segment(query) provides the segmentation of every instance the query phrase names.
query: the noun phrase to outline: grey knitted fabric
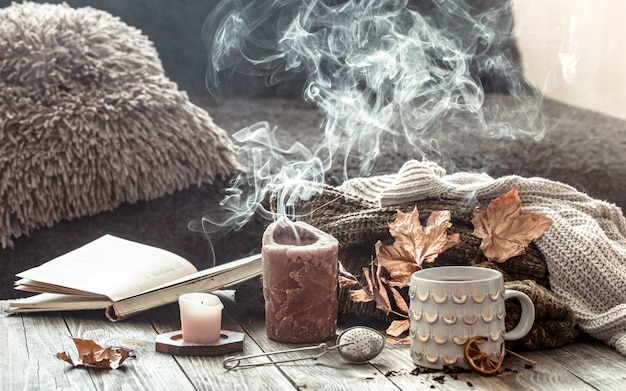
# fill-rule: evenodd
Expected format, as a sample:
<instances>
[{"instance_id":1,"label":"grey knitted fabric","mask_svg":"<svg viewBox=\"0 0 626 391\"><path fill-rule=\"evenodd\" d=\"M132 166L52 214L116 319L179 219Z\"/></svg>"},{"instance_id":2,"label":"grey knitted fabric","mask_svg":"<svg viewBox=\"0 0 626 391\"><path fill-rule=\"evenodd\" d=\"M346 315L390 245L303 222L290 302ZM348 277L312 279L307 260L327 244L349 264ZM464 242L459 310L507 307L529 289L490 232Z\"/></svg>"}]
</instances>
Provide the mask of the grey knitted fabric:
<instances>
[{"instance_id":1,"label":"grey knitted fabric","mask_svg":"<svg viewBox=\"0 0 626 391\"><path fill-rule=\"evenodd\" d=\"M338 188L345 193L376 203L381 207L439 197L446 199L487 202L504 194L513 188L517 187L524 210L543 214L553 220L552 226L535 243L544 255L548 268L551 289L569 305L574 312L577 324L582 330L616 348L621 354L626 355L626 221L621 209L612 204L592 198L567 185L541 178L527 178L516 176L493 178L487 175L462 172L447 175L444 169L432 163L413 161L406 162L397 174L348 180Z\"/></svg>"}]
</instances>

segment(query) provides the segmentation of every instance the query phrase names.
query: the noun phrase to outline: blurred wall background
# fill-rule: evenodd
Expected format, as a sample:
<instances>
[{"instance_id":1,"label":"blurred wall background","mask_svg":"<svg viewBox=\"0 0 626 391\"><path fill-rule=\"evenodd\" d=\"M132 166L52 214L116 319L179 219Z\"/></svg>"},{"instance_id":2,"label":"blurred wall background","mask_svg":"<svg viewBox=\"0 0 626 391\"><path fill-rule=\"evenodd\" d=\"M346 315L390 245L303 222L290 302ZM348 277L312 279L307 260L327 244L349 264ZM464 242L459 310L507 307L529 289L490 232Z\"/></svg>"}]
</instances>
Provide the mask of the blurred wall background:
<instances>
[{"instance_id":1,"label":"blurred wall background","mask_svg":"<svg viewBox=\"0 0 626 391\"><path fill-rule=\"evenodd\" d=\"M626 0L512 0L517 44L522 59L525 77L548 96L570 104L626 119L626 20ZM188 93L193 101L202 101L209 97L204 81L206 62L206 48L201 35L202 25L207 15L221 0L186 0L182 1L158 0L65 0L72 7L90 6L102 9L122 18L125 22L139 28L154 41L163 62L166 74ZM232 83L236 94L247 95L266 88L261 79L242 78L239 83ZM468 0L478 9L503 0ZM6 7L15 0L0 0L0 7ZM38 2L58 3L64 0L34 0ZM420 0L409 0L414 4L420 4ZM270 89L270 93L278 92Z\"/></svg>"},{"instance_id":2,"label":"blurred wall background","mask_svg":"<svg viewBox=\"0 0 626 391\"><path fill-rule=\"evenodd\" d=\"M574 105L617 117L626 119L626 22L624 18L626 14L626 1L620 0L514 0L515 32L523 63L525 76L549 97Z\"/></svg>"}]
</instances>

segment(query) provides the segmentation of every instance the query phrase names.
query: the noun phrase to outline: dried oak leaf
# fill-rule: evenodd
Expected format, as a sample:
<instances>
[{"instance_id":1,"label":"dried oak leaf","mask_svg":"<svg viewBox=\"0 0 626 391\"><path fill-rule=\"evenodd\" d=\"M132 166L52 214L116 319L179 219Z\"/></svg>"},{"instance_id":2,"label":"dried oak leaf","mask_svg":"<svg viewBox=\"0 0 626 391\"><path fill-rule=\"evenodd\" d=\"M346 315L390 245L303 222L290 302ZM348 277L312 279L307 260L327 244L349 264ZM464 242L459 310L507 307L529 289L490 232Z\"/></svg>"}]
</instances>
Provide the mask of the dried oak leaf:
<instances>
[{"instance_id":1,"label":"dried oak leaf","mask_svg":"<svg viewBox=\"0 0 626 391\"><path fill-rule=\"evenodd\" d=\"M552 224L552 220L545 216L540 214L521 210L521 203L517 189L513 189L504 195L491 201L486 210L474 209L472 221L474 228L473 234L482 239L480 248L488 261L503 262L514 256L526 253L525 249L533 239L540 237Z\"/></svg>"},{"instance_id":2,"label":"dried oak leaf","mask_svg":"<svg viewBox=\"0 0 626 391\"><path fill-rule=\"evenodd\" d=\"M431 213L425 226L421 225L417 208L408 214L398 210L396 220L389 224L389 231L396 241L391 245L387 246L377 243L376 248L378 263L388 271L392 279L390 283L394 286L404 287L410 285L410 277L415 271L420 270L423 262L433 262L440 253L459 243L459 234L448 235L447 230L452 224L450 220L450 211L436 211Z\"/></svg>"},{"instance_id":3,"label":"dried oak leaf","mask_svg":"<svg viewBox=\"0 0 626 391\"><path fill-rule=\"evenodd\" d=\"M56 353L56 357L75 366L91 365L92 366L110 369L117 369L128 357L132 357L131 353L130 353L124 349L108 347L104 348L92 340L88 340L77 338L72 338L77 349L79 358L75 361L65 352Z\"/></svg>"}]
</instances>

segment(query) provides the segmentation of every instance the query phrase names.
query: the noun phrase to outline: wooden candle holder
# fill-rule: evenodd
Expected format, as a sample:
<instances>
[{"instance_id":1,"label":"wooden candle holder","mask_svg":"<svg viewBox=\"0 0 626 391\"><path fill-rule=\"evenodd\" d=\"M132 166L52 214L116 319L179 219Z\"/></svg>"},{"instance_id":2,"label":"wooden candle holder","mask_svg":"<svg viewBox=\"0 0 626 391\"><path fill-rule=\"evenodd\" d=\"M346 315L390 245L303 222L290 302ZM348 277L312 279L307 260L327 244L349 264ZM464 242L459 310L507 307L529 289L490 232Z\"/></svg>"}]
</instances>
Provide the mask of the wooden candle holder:
<instances>
[{"instance_id":1,"label":"wooden candle holder","mask_svg":"<svg viewBox=\"0 0 626 391\"><path fill-rule=\"evenodd\" d=\"M178 330L169 333L159 334L156 338L156 351L176 355L199 356L216 356L234 352L243 351L244 333L227 330L221 330L219 340L211 344L198 344L185 342L182 337L182 331Z\"/></svg>"}]
</instances>

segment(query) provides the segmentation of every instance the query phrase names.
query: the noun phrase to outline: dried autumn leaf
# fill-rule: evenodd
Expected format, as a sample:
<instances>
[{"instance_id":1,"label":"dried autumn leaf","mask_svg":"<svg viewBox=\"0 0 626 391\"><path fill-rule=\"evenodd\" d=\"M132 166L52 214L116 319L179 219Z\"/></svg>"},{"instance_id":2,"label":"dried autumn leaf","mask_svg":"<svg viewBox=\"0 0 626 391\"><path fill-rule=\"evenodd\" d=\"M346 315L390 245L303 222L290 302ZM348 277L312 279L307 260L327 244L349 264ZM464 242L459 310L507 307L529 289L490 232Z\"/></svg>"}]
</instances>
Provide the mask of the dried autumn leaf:
<instances>
[{"instance_id":1,"label":"dried autumn leaf","mask_svg":"<svg viewBox=\"0 0 626 391\"><path fill-rule=\"evenodd\" d=\"M409 315L409 307L404 298L398 290L394 287L390 285L389 289L391 292L395 302L397 309L396 314L400 315L405 317L407 319L399 320L394 320L390 325L386 331L387 334L395 337L399 336L409 329L410 324L408 319Z\"/></svg>"},{"instance_id":2,"label":"dried autumn leaf","mask_svg":"<svg viewBox=\"0 0 626 391\"><path fill-rule=\"evenodd\" d=\"M384 280L381 279L381 268L379 264L373 261L372 266L375 266L376 272L372 279L372 281L374 288L374 296L376 303L376 307L381 310L388 314L389 313L393 312L390 301L389 297L385 288Z\"/></svg>"},{"instance_id":3,"label":"dried autumn leaf","mask_svg":"<svg viewBox=\"0 0 626 391\"><path fill-rule=\"evenodd\" d=\"M383 311L387 314L393 312L389 297L385 288L384 282L381 278L380 271L381 273L380 267L376 262L372 262L369 269L367 268L363 268L363 274L366 280L367 285L361 289L357 290L352 290L348 292L349 298L354 302L368 302L374 300L377 308Z\"/></svg>"},{"instance_id":4,"label":"dried autumn leaf","mask_svg":"<svg viewBox=\"0 0 626 391\"><path fill-rule=\"evenodd\" d=\"M366 288L360 288L362 289L354 290L350 290L348 293L350 300L357 303L362 302L369 302L375 299L372 293Z\"/></svg>"},{"instance_id":5,"label":"dried autumn leaf","mask_svg":"<svg viewBox=\"0 0 626 391\"><path fill-rule=\"evenodd\" d=\"M504 195L491 201L489 205L485 210L475 209L473 215L472 222L474 226L473 234L482 239L480 247L487 260L498 262L504 262L510 258L525 253L525 249L533 239L540 237L552 224L552 220L545 216L540 214L521 210L521 203L517 189L513 189Z\"/></svg>"},{"instance_id":6,"label":"dried autumn leaf","mask_svg":"<svg viewBox=\"0 0 626 391\"><path fill-rule=\"evenodd\" d=\"M440 253L455 245L459 242L459 234L447 235L447 230L452 224L450 221L450 211L436 211L431 213L427 221L426 226L421 225L417 208L414 208L413 212L407 213L398 211L395 221L389 224L390 234L410 253L412 253L415 260L421 267L421 262L433 262Z\"/></svg>"},{"instance_id":7,"label":"dried autumn leaf","mask_svg":"<svg viewBox=\"0 0 626 391\"><path fill-rule=\"evenodd\" d=\"M363 268L363 274L366 280L367 285L361 289L348 291L348 297L354 302L366 302L375 301L376 308L388 314L393 313L393 314L407 318L406 328L402 329L389 329L387 333L400 333L397 336L408 330L408 319L409 307L402 295L395 287L390 286L389 282L381 275L381 267L374 260L368 268ZM388 289L393 297L397 310L394 309L390 300ZM396 321L391 323L394 325Z\"/></svg>"},{"instance_id":8,"label":"dried autumn leaf","mask_svg":"<svg viewBox=\"0 0 626 391\"><path fill-rule=\"evenodd\" d=\"M397 338L389 336L386 336L385 339L386 342L391 345L410 345L412 341L411 342L412 339L410 335L407 335L401 338Z\"/></svg>"},{"instance_id":9,"label":"dried autumn leaf","mask_svg":"<svg viewBox=\"0 0 626 391\"><path fill-rule=\"evenodd\" d=\"M383 245L380 241L375 244L376 259L389 273L391 277L390 285L402 287L409 285L411 276L414 272L420 270L420 266L415 262L413 254L408 252L406 246L396 245L397 241L392 245Z\"/></svg>"},{"instance_id":10,"label":"dried autumn leaf","mask_svg":"<svg viewBox=\"0 0 626 391\"><path fill-rule=\"evenodd\" d=\"M359 285L358 279L352 274L346 270L342 263L338 260L338 279L339 285L341 289L348 288L354 286Z\"/></svg>"},{"instance_id":11,"label":"dried autumn leaf","mask_svg":"<svg viewBox=\"0 0 626 391\"><path fill-rule=\"evenodd\" d=\"M406 319L402 320L396 320L392 321L389 327L387 328L386 333L387 334L394 337L398 337L408 330L409 330L410 324L410 323L409 319Z\"/></svg>"},{"instance_id":12,"label":"dried autumn leaf","mask_svg":"<svg viewBox=\"0 0 626 391\"><path fill-rule=\"evenodd\" d=\"M366 281L366 285L360 289L348 291L348 296L354 302L376 302L376 308L382 310L387 314L391 313L408 318L409 308L404 298L397 288L407 287L410 283L411 274L420 269L423 261L432 262L442 252L459 242L459 234L447 235L446 231L450 226L450 211L433 212L429 218L426 226L422 227L417 209L415 207L412 213L404 213L398 210L396 220L389 224L391 233L396 242L389 246L384 245L379 241L375 244L376 257L371 264L370 268L363 268L363 275ZM396 325L403 324L401 333L408 329L408 323L401 319L398 324L393 323L390 332L397 332L401 329ZM340 278L340 283L353 284L354 277L346 271L346 275ZM380 274L383 267L391 278L386 278ZM397 310L394 310L389 294L391 294Z\"/></svg>"},{"instance_id":13,"label":"dried autumn leaf","mask_svg":"<svg viewBox=\"0 0 626 391\"><path fill-rule=\"evenodd\" d=\"M399 291L395 287L391 286L388 287L391 292L397 307L400 314L405 316L408 318L409 311L409 307L404 298Z\"/></svg>"},{"instance_id":14,"label":"dried autumn leaf","mask_svg":"<svg viewBox=\"0 0 626 391\"><path fill-rule=\"evenodd\" d=\"M77 366L74 362L72 358L66 353L68 352L60 352L56 354L56 356L57 358L67 362L72 365L75 366Z\"/></svg>"},{"instance_id":15,"label":"dried autumn leaf","mask_svg":"<svg viewBox=\"0 0 626 391\"><path fill-rule=\"evenodd\" d=\"M429 216L426 226L421 225L417 207L411 213L398 212L395 221L389 224L389 230L395 241L392 245L387 246L377 243L376 248L378 261L389 273L392 279L392 283L397 286L409 286L412 273L421 269L422 262L433 262L440 253L459 243L459 234L448 235L447 230L451 225L449 211L435 211Z\"/></svg>"},{"instance_id":16,"label":"dried autumn leaf","mask_svg":"<svg viewBox=\"0 0 626 391\"><path fill-rule=\"evenodd\" d=\"M92 340L88 340L77 338L72 338L77 349L79 358L75 361L65 352L57 353L56 357L69 363L74 366L79 366L88 365L111 369L117 369L131 354L124 349L108 347L104 348Z\"/></svg>"}]
</instances>

